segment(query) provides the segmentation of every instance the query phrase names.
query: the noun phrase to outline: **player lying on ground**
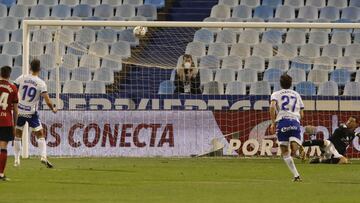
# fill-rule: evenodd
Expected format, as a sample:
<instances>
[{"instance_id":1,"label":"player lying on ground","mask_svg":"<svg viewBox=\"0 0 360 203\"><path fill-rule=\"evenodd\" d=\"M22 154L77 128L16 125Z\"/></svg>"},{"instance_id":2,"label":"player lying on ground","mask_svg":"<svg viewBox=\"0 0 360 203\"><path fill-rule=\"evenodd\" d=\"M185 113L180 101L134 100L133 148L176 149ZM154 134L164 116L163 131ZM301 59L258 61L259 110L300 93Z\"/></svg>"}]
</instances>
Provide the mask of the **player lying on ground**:
<instances>
[{"instance_id":1,"label":"player lying on ground","mask_svg":"<svg viewBox=\"0 0 360 203\"><path fill-rule=\"evenodd\" d=\"M321 157L318 157L311 160L310 163L317 163L340 164L344 164L348 163L348 159L346 157L346 152L347 148L352 142L355 137L356 136L360 137L360 133L355 133L355 129L359 126L359 122L357 118L351 115L345 124L340 124L339 126L330 137L328 140L311 140L303 142L303 146L319 146L322 152ZM311 134L316 133L316 127L312 126L305 126L306 132Z\"/></svg>"},{"instance_id":2,"label":"player lying on ground","mask_svg":"<svg viewBox=\"0 0 360 203\"><path fill-rule=\"evenodd\" d=\"M14 140L15 133L14 124L16 123L18 112L18 91L15 85L8 81L10 77L11 72L11 68L9 66L5 66L1 68L0 75L0 132L0 180L7 180L4 173L7 160L7 148L8 142Z\"/></svg>"},{"instance_id":3,"label":"player lying on ground","mask_svg":"<svg viewBox=\"0 0 360 203\"><path fill-rule=\"evenodd\" d=\"M300 176L297 170L293 160L292 155L293 157L298 149L303 159L305 155L302 145L301 147L300 124L300 119L303 118L303 113L304 105L302 101L301 96L295 91L290 89L292 83L292 79L289 75L285 74L280 77L280 85L282 89L273 93L271 96L270 115L272 123L270 128L271 134L275 133L275 127L281 150L281 154L286 164L294 176L294 181L301 181ZM291 152L288 151L290 144Z\"/></svg>"},{"instance_id":4,"label":"player lying on ground","mask_svg":"<svg viewBox=\"0 0 360 203\"><path fill-rule=\"evenodd\" d=\"M47 87L44 81L38 77L41 70L40 67L40 62L38 59L34 59L30 64L30 68L31 74L27 75L23 75L17 78L15 82L19 89L19 116L17 122L16 131L16 135L14 143L14 150L15 160L14 165L19 167L20 163L21 141L23 129L26 121L32 129L36 136L38 140L38 144L41 158L41 162L49 168L51 168L54 166L47 160L46 143L45 137L39 116L37 111L37 107L40 100L40 96L43 97L47 105L52 111L54 113L58 112L52 103L48 95L47 91Z\"/></svg>"}]
</instances>

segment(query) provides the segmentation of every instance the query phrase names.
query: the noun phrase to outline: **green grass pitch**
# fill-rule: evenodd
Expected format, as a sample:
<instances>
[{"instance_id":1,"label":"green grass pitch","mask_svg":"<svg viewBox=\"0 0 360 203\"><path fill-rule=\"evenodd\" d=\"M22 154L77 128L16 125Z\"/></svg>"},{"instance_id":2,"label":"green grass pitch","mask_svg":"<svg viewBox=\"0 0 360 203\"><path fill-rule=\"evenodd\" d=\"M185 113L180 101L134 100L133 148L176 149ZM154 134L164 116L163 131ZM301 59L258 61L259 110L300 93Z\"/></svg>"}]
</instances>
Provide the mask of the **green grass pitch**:
<instances>
[{"instance_id":1,"label":"green grass pitch","mask_svg":"<svg viewBox=\"0 0 360 203\"><path fill-rule=\"evenodd\" d=\"M349 165L310 165L296 161L297 166L303 178L303 182L295 183L291 181L292 177L286 166L281 159L250 159L228 158L190 158L176 159L154 158L87 158L51 159L57 168L49 169L42 166L37 158L22 161L21 167L17 168L12 167L13 159L8 159L7 176L12 180L8 182L0 182L0 203L30 202L39 203L45 202L55 203L84 202L88 203L97 202L101 203L108 202L207 202L250 202L254 203L261 202L311 203L316 202L360 202L360 161L354 161Z\"/></svg>"}]
</instances>

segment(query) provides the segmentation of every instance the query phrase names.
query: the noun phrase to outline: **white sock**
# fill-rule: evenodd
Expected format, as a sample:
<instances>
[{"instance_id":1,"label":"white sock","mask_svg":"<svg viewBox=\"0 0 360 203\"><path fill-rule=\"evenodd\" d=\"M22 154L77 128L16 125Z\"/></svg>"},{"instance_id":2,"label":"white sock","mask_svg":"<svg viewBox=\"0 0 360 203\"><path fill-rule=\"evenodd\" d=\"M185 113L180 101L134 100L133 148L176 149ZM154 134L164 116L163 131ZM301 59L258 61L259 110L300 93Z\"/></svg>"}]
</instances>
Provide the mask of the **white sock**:
<instances>
[{"instance_id":1,"label":"white sock","mask_svg":"<svg viewBox=\"0 0 360 203\"><path fill-rule=\"evenodd\" d=\"M19 138L15 138L14 143L14 151L15 161L16 161L20 159L21 147L22 147L21 144L21 139Z\"/></svg>"},{"instance_id":2,"label":"white sock","mask_svg":"<svg viewBox=\"0 0 360 203\"><path fill-rule=\"evenodd\" d=\"M47 157L46 147L46 143L45 138L39 138L38 141L38 145L40 152L40 154L41 158L46 159Z\"/></svg>"},{"instance_id":3,"label":"white sock","mask_svg":"<svg viewBox=\"0 0 360 203\"><path fill-rule=\"evenodd\" d=\"M299 174L294 163L293 158L289 155L287 155L283 157L284 160L286 164L292 173L293 173L294 177L298 177L299 175Z\"/></svg>"}]
</instances>

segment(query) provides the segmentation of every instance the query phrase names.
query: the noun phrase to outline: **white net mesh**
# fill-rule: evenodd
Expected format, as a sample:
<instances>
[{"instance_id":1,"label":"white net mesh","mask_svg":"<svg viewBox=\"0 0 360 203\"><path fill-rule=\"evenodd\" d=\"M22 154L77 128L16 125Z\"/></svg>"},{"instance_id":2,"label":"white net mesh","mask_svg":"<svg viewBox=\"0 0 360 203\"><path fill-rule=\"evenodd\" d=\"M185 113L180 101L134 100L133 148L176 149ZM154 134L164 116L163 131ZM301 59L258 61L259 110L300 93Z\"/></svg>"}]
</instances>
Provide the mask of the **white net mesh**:
<instances>
[{"instance_id":1,"label":"white net mesh","mask_svg":"<svg viewBox=\"0 0 360 203\"><path fill-rule=\"evenodd\" d=\"M200 23L197 28L181 27L148 27L145 36L135 36L131 27L109 27L75 26L45 27L32 31L30 46L30 56L41 59L43 70L42 77L47 82L49 93L56 93L56 84L60 85L60 113L55 117L45 111L43 118L53 142L66 140L69 145L59 143L59 147L53 147L52 155L131 156L177 156L202 155L207 153L233 155L276 155L278 151L276 137L268 133L269 119L268 107L269 95L280 88L279 77L286 72L293 78L293 88L304 96L306 110L302 125L318 126L318 138L328 137L339 122L345 122L350 115L359 115L357 97L360 96L358 87L359 77L358 70L359 44L357 30L349 29L320 29L210 28L203 28ZM181 74L184 54L190 54L194 60L194 66L199 69L201 94L184 94L177 92L177 75ZM354 157L358 157L359 141L355 139L348 152ZM166 147L157 149L161 142L166 143ZM316 138L305 133L304 139ZM239 146L234 140L242 141ZM60 63L56 66L57 58Z\"/></svg>"}]
</instances>

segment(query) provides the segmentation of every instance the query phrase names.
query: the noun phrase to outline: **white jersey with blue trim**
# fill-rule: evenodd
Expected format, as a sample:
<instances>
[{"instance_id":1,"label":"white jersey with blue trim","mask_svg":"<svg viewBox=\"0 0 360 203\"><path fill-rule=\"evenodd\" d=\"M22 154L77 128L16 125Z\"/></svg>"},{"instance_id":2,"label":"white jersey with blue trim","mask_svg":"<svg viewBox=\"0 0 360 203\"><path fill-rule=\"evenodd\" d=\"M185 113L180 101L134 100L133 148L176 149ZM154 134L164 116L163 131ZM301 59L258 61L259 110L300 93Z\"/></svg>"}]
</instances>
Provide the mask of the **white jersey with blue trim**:
<instances>
[{"instance_id":1,"label":"white jersey with blue trim","mask_svg":"<svg viewBox=\"0 0 360 203\"><path fill-rule=\"evenodd\" d=\"M296 91L288 89L283 89L273 93L271 96L271 101L276 101L276 105L277 113L276 121L278 121L285 118L290 119L295 119L299 121L301 119L300 112L304 107L303 101L302 101L301 97Z\"/></svg>"},{"instance_id":2,"label":"white jersey with blue trim","mask_svg":"<svg viewBox=\"0 0 360 203\"><path fill-rule=\"evenodd\" d=\"M33 114L36 112L38 104L39 104L40 97L42 93L47 92L47 87L45 82L37 76L32 75L28 74L30 75L23 75L19 77L15 80L15 84L18 86L19 98L19 105L18 103L19 114Z\"/></svg>"}]
</instances>

